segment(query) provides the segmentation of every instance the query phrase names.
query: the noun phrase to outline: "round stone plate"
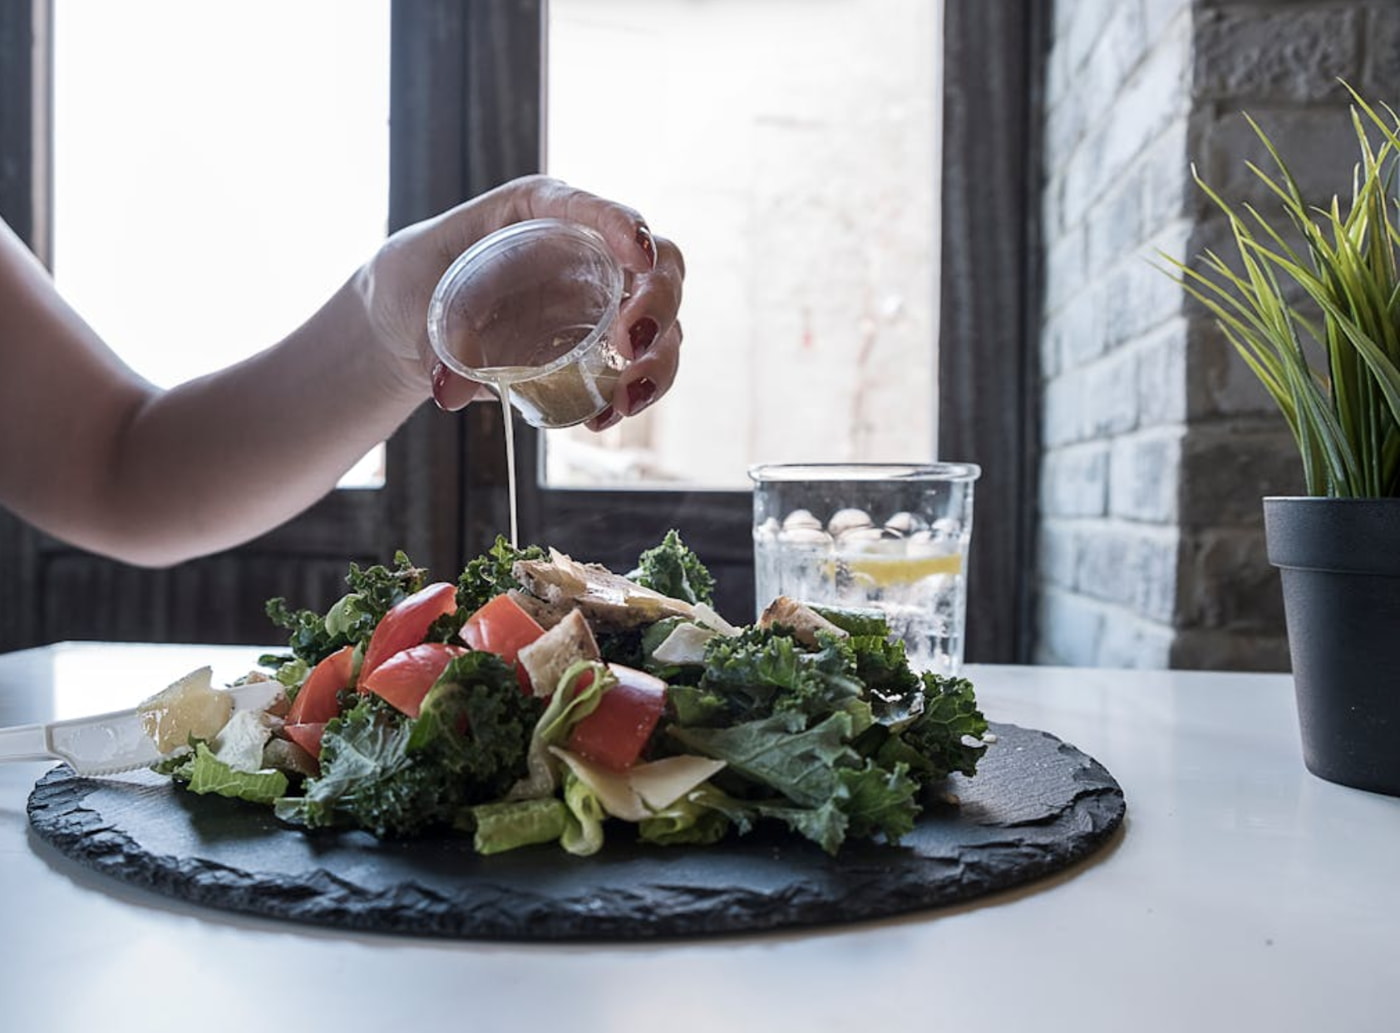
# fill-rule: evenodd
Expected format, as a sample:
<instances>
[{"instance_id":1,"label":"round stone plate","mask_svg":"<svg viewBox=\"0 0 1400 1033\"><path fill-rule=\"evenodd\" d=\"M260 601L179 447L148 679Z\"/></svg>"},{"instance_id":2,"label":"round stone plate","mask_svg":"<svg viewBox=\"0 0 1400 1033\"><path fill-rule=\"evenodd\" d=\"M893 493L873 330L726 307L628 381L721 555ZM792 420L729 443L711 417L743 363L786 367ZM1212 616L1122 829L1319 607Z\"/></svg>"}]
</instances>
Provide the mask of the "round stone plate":
<instances>
[{"instance_id":1,"label":"round stone plate","mask_svg":"<svg viewBox=\"0 0 1400 1033\"><path fill-rule=\"evenodd\" d=\"M657 847L630 842L624 825L609 823L606 847L591 858L574 858L555 846L533 847L488 857L476 856L466 836L383 843L362 832L308 833L279 824L266 807L189 793L146 771L111 779L83 779L62 765L39 780L27 805L32 828L63 855L106 876L189 903L296 922L388 933L480 939L545 940L622 940L743 932L863 920L959 903L1063 871L1099 848L1120 824L1126 808L1121 788L1100 763L1046 732L993 723L997 740L986 752L975 778L951 777L948 788L961 802L927 808L913 833L898 846L851 841L834 857L780 829L762 830L708 847Z\"/></svg>"}]
</instances>

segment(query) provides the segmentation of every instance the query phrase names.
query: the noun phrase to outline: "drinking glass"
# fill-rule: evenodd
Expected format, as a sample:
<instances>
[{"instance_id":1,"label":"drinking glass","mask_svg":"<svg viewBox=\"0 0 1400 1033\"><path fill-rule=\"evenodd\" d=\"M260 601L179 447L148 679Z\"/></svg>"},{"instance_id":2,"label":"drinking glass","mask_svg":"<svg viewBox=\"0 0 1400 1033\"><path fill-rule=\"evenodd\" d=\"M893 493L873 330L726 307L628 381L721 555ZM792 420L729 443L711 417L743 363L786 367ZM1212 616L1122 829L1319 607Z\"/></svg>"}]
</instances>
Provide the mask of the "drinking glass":
<instances>
[{"instance_id":1,"label":"drinking glass","mask_svg":"<svg viewBox=\"0 0 1400 1033\"><path fill-rule=\"evenodd\" d=\"M939 463L925 464L761 464L749 470L753 482L756 601L760 613L778 596L834 607L878 610L887 620L893 634L903 641L913 669L955 675L962 666L966 615L966 562L971 538L975 482L981 471L975 463Z\"/></svg>"}]
</instances>

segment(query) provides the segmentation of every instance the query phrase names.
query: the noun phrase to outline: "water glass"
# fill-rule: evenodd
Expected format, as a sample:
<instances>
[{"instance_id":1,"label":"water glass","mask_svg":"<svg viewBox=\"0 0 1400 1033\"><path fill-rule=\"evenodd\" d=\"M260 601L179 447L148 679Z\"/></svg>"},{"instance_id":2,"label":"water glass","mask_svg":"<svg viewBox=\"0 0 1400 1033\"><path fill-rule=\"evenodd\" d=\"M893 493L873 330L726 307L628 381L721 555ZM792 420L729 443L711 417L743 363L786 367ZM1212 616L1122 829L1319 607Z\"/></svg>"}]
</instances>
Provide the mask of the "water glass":
<instances>
[{"instance_id":1,"label":"water glass","mask_svg":"<svg viewBox=\"0 0 1400 1033\"><path fill-rule=\"evenodd\" d=\"M972 529L974 486L981 469L971 462L924 464L764 464L749 469L754 488L753 532L758 613L779 595L827 606L877 610L887 619L893 633L904 642L913 669L956 675L963 661L966 608L966 564Z\"/></svg>"}]
</instances>

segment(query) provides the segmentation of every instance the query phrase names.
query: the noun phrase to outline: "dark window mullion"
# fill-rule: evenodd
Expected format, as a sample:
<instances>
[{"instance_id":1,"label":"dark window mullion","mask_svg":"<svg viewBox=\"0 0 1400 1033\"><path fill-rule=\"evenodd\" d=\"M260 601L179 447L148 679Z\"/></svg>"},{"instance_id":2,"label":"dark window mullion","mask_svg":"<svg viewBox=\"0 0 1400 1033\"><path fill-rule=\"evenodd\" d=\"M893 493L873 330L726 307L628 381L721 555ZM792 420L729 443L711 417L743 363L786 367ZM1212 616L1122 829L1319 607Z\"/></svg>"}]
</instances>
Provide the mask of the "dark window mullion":
<instances>
[{"instance_id":1,"label":"dark window mullion","mask_svg":"<svg viewBox=\"0 0 1400 1033\"><path fill-rule=\"evenodd\" d=\"M1045 6L1036 0L1009 0L987 4L949 2L945 6L941 288L938 437L940 458L979 462L984 472L976 488L975 528L970 559L966 659L975 662L1030 662L1034 636L1031 613L1039 427L1038 367L1039 163L1040 90L1044 64Z\"/></svg>"}]
</instances>

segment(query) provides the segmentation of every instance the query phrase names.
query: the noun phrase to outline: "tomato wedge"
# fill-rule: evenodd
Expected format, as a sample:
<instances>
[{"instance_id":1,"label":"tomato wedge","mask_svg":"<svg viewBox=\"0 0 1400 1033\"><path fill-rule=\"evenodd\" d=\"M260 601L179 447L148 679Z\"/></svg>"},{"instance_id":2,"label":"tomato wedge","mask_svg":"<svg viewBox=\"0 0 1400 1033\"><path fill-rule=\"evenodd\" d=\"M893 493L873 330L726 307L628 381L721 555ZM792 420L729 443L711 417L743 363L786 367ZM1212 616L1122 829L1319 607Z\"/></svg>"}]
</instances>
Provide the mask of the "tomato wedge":
<instances>
[{"instance_id":1,"label":"tomato wedge","mask_svg":"<svg viewBox=\"0 0 1400 1033\"><path fill-rule=\"evenodd\" d=\"M597 708L574 727L566 743L567 749L600 766L615 771L625 770L636 763L662 714L665 704L666 682L647 673L617 664L610 664L609 668L619 682L600 696Z\"/></svg>"},{"instance_id":2,"label":"tomato wedge","mask_svg":"<svg viewBox=\"0 0 1400 1033\"><path fill-rule=\"evenodd\" d=\"M379 665L362 683L362 689L376 694L410 717L417 718L420 713L423 699L451 660L468 652L466 648L445 643L423 643L398 652Z\"/></svg>"},{"instance_id":3,"label":"tomato wedge","mask_svg":"<svg viewBox=\"0 0 1400 1033\"><path fill-rule=\"evenodd\" d=\"M533 693L533 688L523 666L518 661L518 651L543 635L545 630L509 595L503 594L494 597L471 615L464 624L460 636L473 649L495 653L515 667L521 689L528 695Z\"/></svg>"},{"instance_id":4,"label":"tomato wedge","mask_svg":"<svg viewBox=\"0 0 1400 1033\"><path fill-rule=\"evenodd\" d=\"M325 723L338 713L337 696L340 691L350 687L353 670L354 646L346 646L321 660L307 676L291 705L286 718L288 724Z\"/></svg>"},{"instance_id":5,"label":"tomato wedge","mask_svg":"<svg viewBox=\"0 0 1400 1033\"><path fill-rule=\"evenodd\" d=\"M366 650L359 676L359 685L363 690L369 675L386 660L405 649L420 644L432 623L440 617L456 609L456 590L454 584L439 582L427 586L400 601L391 608L375 627Z\"/></svg>"},{"instance_id":6,"label":"tomato wedge","mask_svg":"<svg viewBox=\"0 0 1400 1033\"><path fill-rule=\"evenodd\" d=\"M288 739L300 746L314 758L319 759L322 739L326 724L325 722L309 722L307 723L290 723L285 725L283 730Z\"/></svg>"}]
</instances>

